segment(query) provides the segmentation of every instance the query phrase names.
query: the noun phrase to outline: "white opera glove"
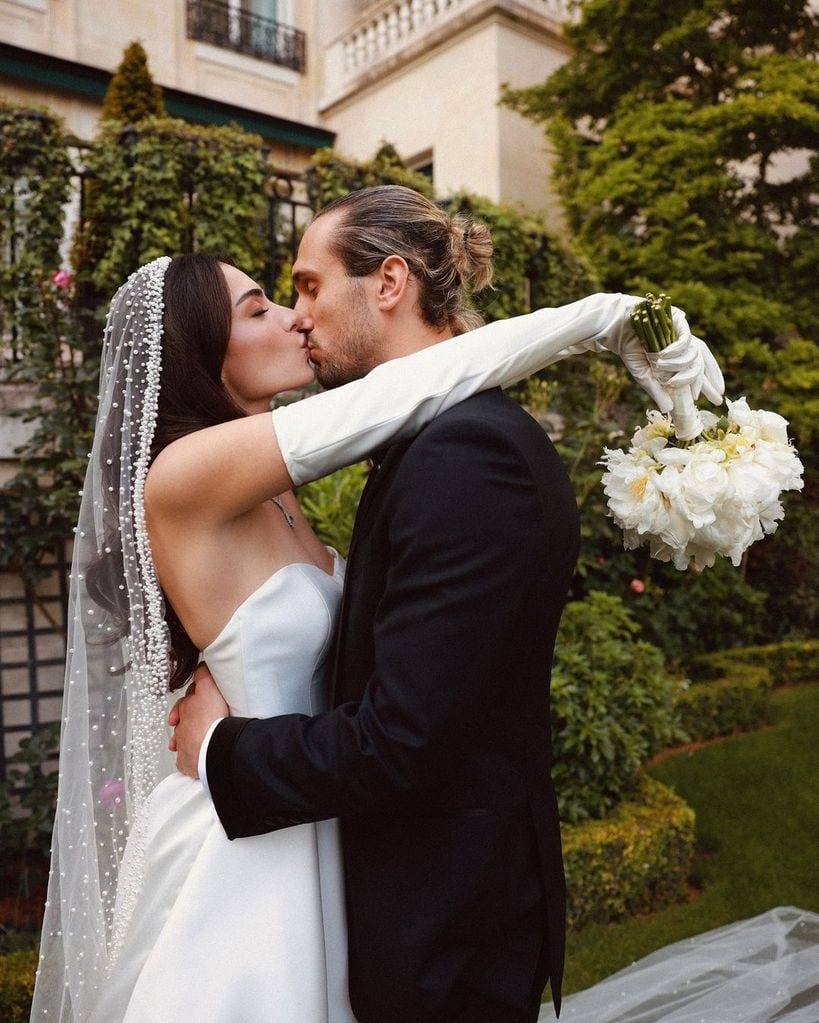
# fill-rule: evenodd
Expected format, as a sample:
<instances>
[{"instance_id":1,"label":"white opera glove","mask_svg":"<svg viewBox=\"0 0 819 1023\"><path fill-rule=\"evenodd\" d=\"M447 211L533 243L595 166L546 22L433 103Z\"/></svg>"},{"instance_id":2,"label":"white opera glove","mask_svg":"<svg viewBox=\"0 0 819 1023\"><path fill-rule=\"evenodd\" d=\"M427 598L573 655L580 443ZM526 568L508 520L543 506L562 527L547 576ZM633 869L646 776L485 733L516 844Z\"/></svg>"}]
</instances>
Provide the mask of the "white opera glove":
<instances>
[{"instance_id":1,"label":"white opera glove","mask_svg":"<svg viewBox=\"0 0 819 1023\"><path fill-rule=\"evenodd\" d=\"M671 399L672 407L659 409L665 412L671 411L676 435L680 440L691 440L702 432L702 421L695 404L701 393L710 401L717 405L721 404L724 396L724 380L721 370L705 342L691 334L687 321L681 310L672 306L672 319L675 341L659 353L645 353L654 375Z\"/></svg>"},{"instance_id":2,"label":"white opera glove","mask_svg":"<svg viewBox=\"0 0 819 1023\"><path fill-rule=\"evenodd\" d=\"M407 356L380 364L362 379L275 410L272 417L280 449L294 486L320 477L363 458L377 448L412 435L447 408L484 389L497 386L507 387L573 353L607 348L620 354L639 345L628 315L640 298L615 294L597 294L562 307L542 309L521 317L493 322L468 333L438 343ZM655 399L664 393L643 353L638 369L644 379L640 381Z\"/></svg>"},{"instance_id":3,"label":"white opera glove","mask_svg":"<svg viewBox=\"0 0 819 1023\"><path fill-rule=\"evenodd\" d=\"M606 336L592 343L586 342L566 350L566 356L592 350L608 350L618 355L631 375L653 399L658 409L666 414L676 409L675 424L678 415L687 417L691 412L681 410L692 408L702 392L713 404L721 404L724 393L724 380L718 365L705 342L692 334L684 312L675 306L671 310L675 341L660 353L647 352L629 321L621 330L611 329ZM629 311L642 300L630 296L620 296L628 303Z\"/></svg>"}]
</instances>

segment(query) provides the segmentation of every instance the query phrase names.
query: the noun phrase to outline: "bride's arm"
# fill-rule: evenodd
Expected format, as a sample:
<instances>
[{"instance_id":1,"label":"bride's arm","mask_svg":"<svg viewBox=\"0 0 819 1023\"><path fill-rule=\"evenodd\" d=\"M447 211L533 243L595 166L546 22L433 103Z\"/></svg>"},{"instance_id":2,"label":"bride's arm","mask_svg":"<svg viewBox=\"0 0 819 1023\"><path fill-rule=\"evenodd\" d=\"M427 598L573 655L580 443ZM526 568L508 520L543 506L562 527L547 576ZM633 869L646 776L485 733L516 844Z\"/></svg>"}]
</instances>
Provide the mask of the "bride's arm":
<instances>
[{"instance_id":1,"label":"bride's arm","mask_svg":"<svg viewBox=\"0 0 819 1023\"><path fill-rule=\"evenodd\" d=\"M671 407L655 369L651 370L628 318L637 298L616 294L597 294L577 302L494 323L375 368L364 378L274 411L261 414L198 431L173 443L158 456L147 478L146 499L153 509L179 517L195 516L218 522L228 521L272 496L359 460L378 447L415 433L438 414L484 388L508 386L570 354L604 348L617 352L661 409ZM704 358L680 313L676 324L684 352L681 363L679 342L675 349L674 369ZM719 401L718 386L712 377L707 396Z\"/></svg>"}]
</instances>

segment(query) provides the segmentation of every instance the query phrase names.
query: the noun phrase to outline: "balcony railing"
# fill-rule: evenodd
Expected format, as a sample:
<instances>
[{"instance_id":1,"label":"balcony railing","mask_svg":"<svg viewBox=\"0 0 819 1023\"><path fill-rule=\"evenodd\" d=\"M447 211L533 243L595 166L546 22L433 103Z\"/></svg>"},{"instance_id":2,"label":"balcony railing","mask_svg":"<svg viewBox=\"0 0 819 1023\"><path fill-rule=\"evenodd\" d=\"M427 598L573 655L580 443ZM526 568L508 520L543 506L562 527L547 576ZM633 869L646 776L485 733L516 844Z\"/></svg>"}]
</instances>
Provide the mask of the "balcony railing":
<instances>
[{"instance_id":1,"label":"balcony railing","mask_svg":"<svg viewBox=\"0 0 819 1023\"><path fill-rule=\"evenodd\" d=\"M360 77L392 64L416 44L421 45L436 33L453 27L472 16L479 16L492 6L484 0L381 0L370 5L360 19L328 47L326 58L325 106L359 85ZM578 16L570 0L516 0L507 4L498 2L497 9L513 8L517 18L529 15L560 25Z\"/></svg>"},{"instance_id":2,"label":"balcony railing","mask_svg":"<svg viewBox=\"0 0 819 1023\"><path fill-rule=\"evenodd\" d=\"M304 70L306 61L305 34L294 28L256 14L242 10L219 0L187 0L187 37L238 52L300 72Z\"/></svg>"}]
</instances>

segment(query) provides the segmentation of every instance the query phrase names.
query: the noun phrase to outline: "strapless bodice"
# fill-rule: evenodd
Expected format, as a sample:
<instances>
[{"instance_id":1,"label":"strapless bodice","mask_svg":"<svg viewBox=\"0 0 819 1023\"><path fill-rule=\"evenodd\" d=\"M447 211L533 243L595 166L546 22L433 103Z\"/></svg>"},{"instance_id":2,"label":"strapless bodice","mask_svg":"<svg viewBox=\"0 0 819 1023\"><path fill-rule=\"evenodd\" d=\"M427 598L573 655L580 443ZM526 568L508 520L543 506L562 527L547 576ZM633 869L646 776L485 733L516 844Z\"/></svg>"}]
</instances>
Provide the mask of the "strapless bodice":
<instances>
[{"instance_id":1,"label":"strapless bodice","mask_svg":"<svg viewBox=\"0 0 819 1023\"><path fill-rule=\"evenodd\" d=\"M326 709L323 664L328 651L341 599L343 579L343 561L334 551L335 567L332 576L311 563L289 563L277 570L238 607L217 637L204 650L202 655L230 708L231 715L246 717L265 717L295 713L310 715Z\"/></svg>"},{"instance_id":2,"label":"strapless bodice","mask_svg":"<svg viewBox=\"0 0 819 1023\"><path fill-rule=\"evenodd\" d=\"M347 992L347 944L338 821L325 819L230 842L200 781L173 772L152 792L142 846L129 840L119 877L122 890L128 892L133 863L138 870L137 894L121 951L96 1008L92 1023L153 1023L157 1020L196 1020L205 1023L305 1023L355 1023ZM341 598L344 563L337 557L333 576L310 564L287 564L272 575L238 607L217 637L202 653L234 715L253 717L314 713L325 705L322 665L327 655Z\"/></svg>"}]
</instances>

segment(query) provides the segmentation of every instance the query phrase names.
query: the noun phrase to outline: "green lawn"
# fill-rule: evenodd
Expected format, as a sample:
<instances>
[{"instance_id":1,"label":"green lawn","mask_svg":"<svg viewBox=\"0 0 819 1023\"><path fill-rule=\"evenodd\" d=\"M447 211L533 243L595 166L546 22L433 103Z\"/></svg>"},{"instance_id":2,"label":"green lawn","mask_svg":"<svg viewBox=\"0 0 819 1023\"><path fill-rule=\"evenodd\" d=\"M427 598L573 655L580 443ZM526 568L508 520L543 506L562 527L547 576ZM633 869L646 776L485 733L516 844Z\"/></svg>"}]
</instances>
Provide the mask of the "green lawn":
<instances>
[{"instance_id":1,"label":"green lawn","mask_svg":"<svg viewBox=\"0 0 819 1023\"><path fill-rule=\"evenodd\" d=\"M694 880L702 892L692 901L646 917L630 919L618 924L591 926L568 938L565 993L583 989L656 949L676 941L787 904L819 913L819 685L803 685L773 693L774 722L771 728L731 738L694 751L679 754L651 767L650 774L677 790L697 812L698 855Z\"/></svg>"}]
</instances>

